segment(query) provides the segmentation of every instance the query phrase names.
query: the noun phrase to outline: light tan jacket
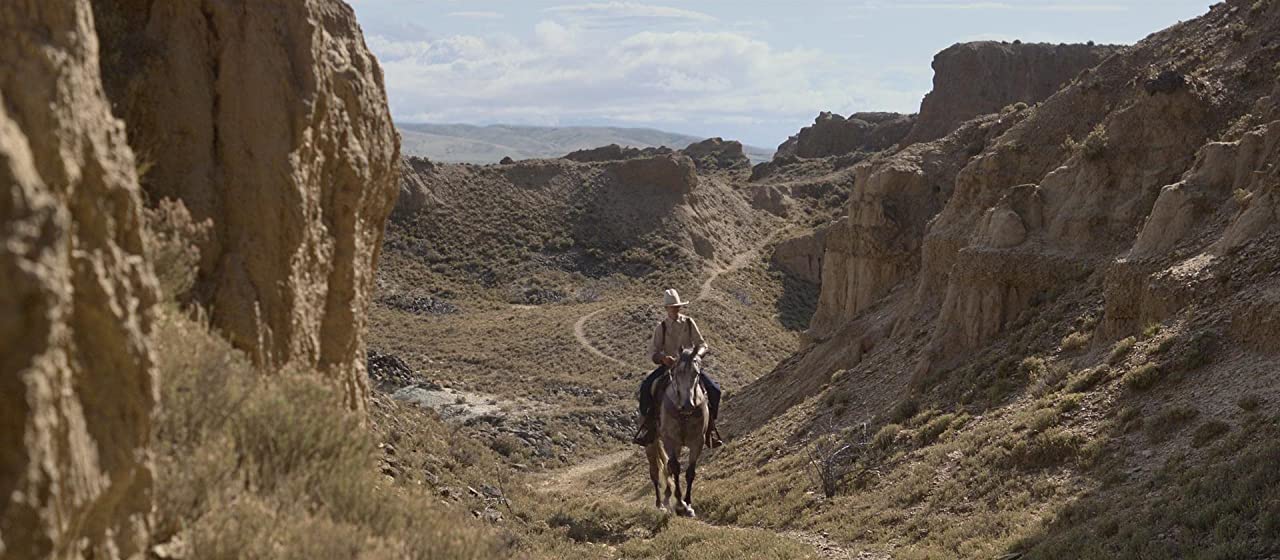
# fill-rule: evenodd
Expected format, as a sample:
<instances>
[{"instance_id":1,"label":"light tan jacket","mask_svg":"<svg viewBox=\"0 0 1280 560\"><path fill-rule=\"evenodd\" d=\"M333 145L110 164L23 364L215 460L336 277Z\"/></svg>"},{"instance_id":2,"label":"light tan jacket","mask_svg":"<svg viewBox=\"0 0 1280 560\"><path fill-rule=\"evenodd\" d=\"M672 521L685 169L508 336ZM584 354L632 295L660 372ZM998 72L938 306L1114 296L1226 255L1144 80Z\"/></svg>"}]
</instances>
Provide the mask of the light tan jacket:
<instances>
[{"instance_id":1,"label":"light tan jacket","mask_svg":"<svg viewBox=\"0 0 1280 560\"><path fill-rule=\"evenodd\" d=\"M675 322L671 321L669 317L665 317L656 324L651 344L650 353L652 361L656 364L660 364L663 356L668 355L678 358L682 349L687 348L706 347L706 343L695 321L690 317L680 314Z\"/></svg>"}]
</instances>

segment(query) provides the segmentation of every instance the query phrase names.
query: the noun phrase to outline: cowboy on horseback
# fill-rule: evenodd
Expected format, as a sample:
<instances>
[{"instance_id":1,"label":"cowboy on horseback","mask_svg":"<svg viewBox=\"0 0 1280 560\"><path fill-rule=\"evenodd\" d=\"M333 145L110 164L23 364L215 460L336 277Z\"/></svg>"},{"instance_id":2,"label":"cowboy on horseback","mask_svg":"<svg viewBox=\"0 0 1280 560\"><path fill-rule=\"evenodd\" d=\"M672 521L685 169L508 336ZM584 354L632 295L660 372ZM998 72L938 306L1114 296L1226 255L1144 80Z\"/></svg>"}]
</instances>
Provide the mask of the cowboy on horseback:
<instances>
[{"instance_id":1,"label":"cowboy on horseback","mask_svg":"<svg viewBox=\"0 0 1280 560\"><path fill-rule=\"evenodd\" d=\"M633 442L639 445L647 445L656 439L658 414L654 409L654 394L661 395L665 383L659 383L658 390L654 390L654 382L665 381L665 376L676 363L683 349L694 349L694 358L699 358L708 351L706 343L695 321L681 312L688 305L673 288L664 291L664 305L667 316L656 325L650 348L651 359L658 367L642 382L639 393L640 426ZM700 373L699 378L707 394L710 419L704 436L706 446L712 448L722 444L715 427L721 396L721 389L717 382L705 373Z\"/></svg>"}]
</instances>

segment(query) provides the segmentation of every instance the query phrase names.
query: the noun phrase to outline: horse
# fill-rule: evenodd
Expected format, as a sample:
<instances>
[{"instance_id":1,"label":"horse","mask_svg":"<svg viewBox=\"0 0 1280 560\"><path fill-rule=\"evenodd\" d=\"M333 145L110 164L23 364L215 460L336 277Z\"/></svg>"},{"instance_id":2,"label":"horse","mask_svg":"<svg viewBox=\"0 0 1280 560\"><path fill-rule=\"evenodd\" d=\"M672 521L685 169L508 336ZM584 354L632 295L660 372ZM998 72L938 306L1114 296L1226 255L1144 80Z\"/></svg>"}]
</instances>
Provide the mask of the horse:
<instances>
[{"instance_id":1,"label":"horse","mask_svg":"<svg viewBox=\"0 0 1280 560\"><path fill-rule=\"evenodd\" d=\"M671 367L667 375L669 379L659 404L658 438L646 447L655 494L655 506L665 512L673 490L677 501L674 511L680 516L697 517L692 505L692 491L696 470L696 465L703 448L705 434L710 418L706 393L700 381L700 359L694 349L684 349L675 366ZM680 453L683 447L689 449L688 467L685 472L686 488L682 494L680 486Z\"/></svg>"}]
</instances>

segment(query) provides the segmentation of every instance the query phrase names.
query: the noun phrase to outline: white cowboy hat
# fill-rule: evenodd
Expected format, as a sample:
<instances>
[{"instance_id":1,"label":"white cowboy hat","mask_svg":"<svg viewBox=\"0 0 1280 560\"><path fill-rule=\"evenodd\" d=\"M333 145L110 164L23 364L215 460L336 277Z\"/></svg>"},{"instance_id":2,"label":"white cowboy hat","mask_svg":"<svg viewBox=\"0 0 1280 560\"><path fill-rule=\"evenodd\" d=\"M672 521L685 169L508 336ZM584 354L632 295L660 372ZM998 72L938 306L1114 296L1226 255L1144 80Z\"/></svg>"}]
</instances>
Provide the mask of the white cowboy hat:
<instances>
[{"instance_id":1,"label":"white cowboy hat","mask_svg":"<svg viewBox=\"0 0 1280 560\"><path fill-rule=\"evenodd\" d=\"M664 292L664 307L681 306L688 306L690 302L682 301L678 293L675 289L666 289Z\"/></svg>"}]
</instances>

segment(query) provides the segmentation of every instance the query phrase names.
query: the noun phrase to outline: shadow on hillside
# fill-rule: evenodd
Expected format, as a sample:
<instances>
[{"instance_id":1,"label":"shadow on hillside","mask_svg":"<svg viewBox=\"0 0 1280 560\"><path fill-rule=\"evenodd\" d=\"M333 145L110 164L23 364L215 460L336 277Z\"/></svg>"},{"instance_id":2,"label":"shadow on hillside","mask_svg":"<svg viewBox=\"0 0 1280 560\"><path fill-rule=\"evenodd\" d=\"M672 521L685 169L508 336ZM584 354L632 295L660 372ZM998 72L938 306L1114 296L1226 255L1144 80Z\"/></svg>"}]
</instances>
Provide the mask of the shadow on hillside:
<instances>
[{"instance_id":1,"label":"shadow on hillside","mask_svg":"<svg viewBox=\"0 0 1280 560\"><path fill-rule=\"evenodd\" d=\"M786 329L793 331L802 331L807 330L817 305L819 296L820 286L799 278L789 273L783 272L783 291L776 304L779 320ZM770 271L778 270L774 264Z\"/></svg>"}]
</instances>

